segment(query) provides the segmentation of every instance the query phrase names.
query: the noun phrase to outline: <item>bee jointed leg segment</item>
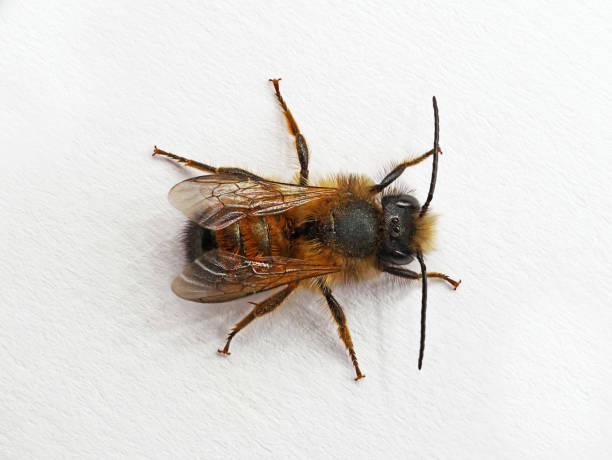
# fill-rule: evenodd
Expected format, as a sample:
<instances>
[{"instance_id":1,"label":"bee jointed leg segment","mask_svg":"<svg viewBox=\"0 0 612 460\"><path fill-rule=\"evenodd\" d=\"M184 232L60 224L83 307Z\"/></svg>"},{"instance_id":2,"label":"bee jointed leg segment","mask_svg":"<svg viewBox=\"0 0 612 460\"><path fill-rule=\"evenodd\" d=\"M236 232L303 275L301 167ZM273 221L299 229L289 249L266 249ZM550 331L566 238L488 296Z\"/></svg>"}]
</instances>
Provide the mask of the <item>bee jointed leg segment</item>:
<instances>
[{"instance_id":1,"label":"bee jointed leg segment","mask_svg":"<svg viewBox=\"0 0 612 460\"><path fill-rule=\"evenodd\" d=\"M414 166L420 163L426 159L434 153L433 149L415 158L408 160L402 162L398 165L390 172L384 177L380 183L373 186L370 189L372 193L378 193L385 189L389 185L397 179L403 172L403 171L409 167ZM442 153L441 149L439 147L437 152Z\"/></svg>"},{"instance_id":2,"label":"bee jointed leg segment","mask_svg":"<svg viewBox=\"0 0 612 460\"><path fill-rule=\"evenodd\" d=\"M250 179L259 180L263 180L263 178L241 168L225 167L215 167L171 153L159 149L155 145L153 156L161 155L174 160L186 166L210 173L221 174L226 174L242 176Z\"/></svg>"},{"instance_id":3,"label":"bee jointed leg segment","mask_svg":"<svg viewBox=\"0 0 612 460\"><path fill-rule=\"evenodd\" d=\"M347 349L356 372L356 381L364 377L359 367L355 351L354 350L351 336L347 324L345 315L342 308L332 294L331 290L323 281L319 279L318 284L324 296L325 297L331 313L338 327L338 332L339 336L344 343Z\"/></svg>"},{"instance_id":4,"label":"bee jointed leg segment","mask_svg":"<svg viewBox=\"0 0 612 460\"><path fill-rule=\"evenodd\" d=\"M283 303L296 287L296 284L291 284L282 290L274 294L257 304L254 304L254 308L239 322L235 326L228 335L226 343L223 349L218 350L219 353L229 355L229 347L232 339L237 333L257 318L269 313L273 311Z\"/></svg>"},{"instance_id":5,"label":"bee jointed leg segment","mask_svg":"<svg viewBox=\"0 0 612 460\"><path fill-rule=\"evenodd\" d=\"M422 278L422 275L418 273L411 270L393 266L386 266L382 268L384 272L400 277L408 279L418 280ZM446 281L453 286L453 290L456 290L459 285L460 285L462 280L456 281L447 275L442 273L436 272L427 272L427 278L437 278Z\"/></svg>"},{"instance_id":6,"label":"bee jointed leg segment","mask_svg":"<svg viewBox=\"0 0 612 460\"><path fill-rule=\"evenodd\" d=\"M295 142L299 163L300 161L300 185L307 185L309 173L308 169L309 155L307 144L305 138L301 133L297 124L291 112L288 108L283 98L280 93L279 84L280 78L278 79L270 79L269 81L273 83L277 99L283 111L290 132L295 138Z\"/></svg>"},{"instance_id":7,"label":"bee jointed leg segment","mask_svg":"<svg viewBox=\"0 0 612 460\"><path fill-rule=\"evenodd\" d=\"M428 272L427 275L428 278L436 278L445 280L453 286L453 290L456 290L457 288L461 283L461 279L457 281L456 281L447 275L442 273L434 272ZM418 278L421 278L420 274Z\"/></svg>"}]
</instances>

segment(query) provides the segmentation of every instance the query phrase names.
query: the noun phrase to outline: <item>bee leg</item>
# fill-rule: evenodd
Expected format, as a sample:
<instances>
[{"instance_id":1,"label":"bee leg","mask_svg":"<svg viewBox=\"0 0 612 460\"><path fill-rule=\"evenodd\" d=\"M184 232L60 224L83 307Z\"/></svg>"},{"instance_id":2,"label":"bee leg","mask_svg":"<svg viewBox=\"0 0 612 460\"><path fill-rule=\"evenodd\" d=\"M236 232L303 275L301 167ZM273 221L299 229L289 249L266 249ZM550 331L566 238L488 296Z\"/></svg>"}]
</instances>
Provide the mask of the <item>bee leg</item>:
<instances>
[{"instance_id":1,"label":"bee leg","mask_svg":"<svg viewBox=\"0 0 612 460\"><path fill-rule=\"evenodd\" d=\"M418 164L426 159L434 153L433 149L415 158L408 160L402 162L398 165L390 172L384 177L380 183L373 186L369 189L373 193L379 193L383 190L400 176L403 172L407 168ZM441 149L438 146L438 152L442 153Z\"/></svg>"},{"instance_id":2,"label":"bee leg","mask_svg":"<svg viewBox=\"0 0 612 460\"><path fill-rule=\"evenodd\" d=\"M385 266L382 270L393 275L408 279L412 279L417 280L422 278L421 274L414 271L393 266ZM427 272L427 278L435 278L442 279L446 281L453 286L454 291L461 284L461 280L456 281L447 275L442 273L436 272Z\"/></svg>"},{"instance_id":3,"label":"bee leg","mask_svg":"<svg viewBox=\"0 0 612 460\"><path fill-rule=\"evenodd\" d=\"M215 167L167 152L159 149L155 145L153 156L160 155L165 156L185 165L202 171L219 174L229 174L243 176L250 179L259 180L264 180L263 178L241 168L225 167Z\"/></svg>"},{"instance_id":4,"label":"bee leg","mask_svg":"<svg viewBox=\"0 0 612 460\"><path fill-rule=\"evenodd\" d=\"M248 314L239 322L235 326L228 335L226 343L224 348L218 350L219 353L227 355L230 354L229 350L230 342L236 334L255 319L271 312L281 305L284 300L289 296L296 287L296 284L290 284L284 289L274 294L257 304L254 303L254 307L250 313Z\"/></svg>"},{"instance_id":5,"label":"bee leg","mask_svg":"<svg viewBox=\"0 0 612 460\"><path fill-rule=\"evenodd\" d=\"M364 377L359 367L355 351L354 352L351 336L346 322L346 318L342 308L333 296L329 287L319 278L318 284L327 302L332 315L338 327L338 332L339 336L344 343L347 349L356 372L356 381Z\"/></svg>"},{"instance_id":6,"label":"bee leg","mask_svg":"<svg viewBox=\"0 0 612 460\"><path fill-rule=\"evenodd\" d=\"M297 124L291 112L288 108L283 98L280 93L279 84L280 78L278 79L270 79L274 86L276 96L285 116L290 133L295 137L295 143L299 162L300 162L300 172L299 185L308 185L308 180L309 170L308 172L309 154L307 144L303 135L301 134Z\"/></svg>"}]
</instances>

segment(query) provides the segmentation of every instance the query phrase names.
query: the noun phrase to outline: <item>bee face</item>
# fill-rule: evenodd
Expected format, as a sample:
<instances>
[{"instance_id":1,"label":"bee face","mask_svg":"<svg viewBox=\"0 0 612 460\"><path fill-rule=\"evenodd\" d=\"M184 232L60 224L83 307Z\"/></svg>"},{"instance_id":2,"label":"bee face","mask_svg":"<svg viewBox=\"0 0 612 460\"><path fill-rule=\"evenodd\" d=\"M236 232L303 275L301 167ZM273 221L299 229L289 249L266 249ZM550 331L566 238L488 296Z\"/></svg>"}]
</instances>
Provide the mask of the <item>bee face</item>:
<instances>
[{"instance_id":1,"label":"bee face","mask_svg":"<svg viewBox=\"0 0 612 460\"><path fill-rule=\"evenodd\" d=\"M381 248L378 254L380 260L398 265L404 265L410 263L414 258L414 253L413 240L416 230L415 220L416 220L420 206L416 198L410 195L393 195L383 197L382 202L384 217L383 221L382 242Z\"/></svg>"}]
</instances>

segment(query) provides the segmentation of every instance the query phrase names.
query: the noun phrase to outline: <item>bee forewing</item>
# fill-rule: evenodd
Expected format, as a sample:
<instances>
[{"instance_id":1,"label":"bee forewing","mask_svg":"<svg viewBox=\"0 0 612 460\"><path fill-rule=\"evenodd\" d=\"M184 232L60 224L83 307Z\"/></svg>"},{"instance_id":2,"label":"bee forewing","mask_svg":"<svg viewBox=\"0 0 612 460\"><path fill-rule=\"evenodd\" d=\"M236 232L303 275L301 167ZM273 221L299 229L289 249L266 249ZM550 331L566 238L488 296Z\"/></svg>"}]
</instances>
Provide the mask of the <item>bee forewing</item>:
<instances>
[{"instance_id":1,"label":"bee forewing","mask_svg":"<svg viewBox=\"0 0 612 460\"><path fill-rule=\"evenodd\" d=\"M234 254L217 250L212 250L205 253L193 262L185 267L172 284L172 289L179 297L189 300L206 303L223 302L308 278L319 276L339 271L339 267L331 266L323 266L315 263L302 260L274 256L261 258L253 260Z\"/></svg>"},{"instance_id":2,"label":"bee forewing","mask_svg":"<svg viewBox=\"0 0 612 460\"><path fill-rule=\"evenodd\" d=\"M260 180L255 180L233 175L208 175L185 180L172 188L169 193L169 201L189 218L203 227L218 230L224 228L249 215L259 216L283 213L287 210L321 198L330 196L338 193L338 189L332 188L303 186Z\"/></svg>"}]
</instances>

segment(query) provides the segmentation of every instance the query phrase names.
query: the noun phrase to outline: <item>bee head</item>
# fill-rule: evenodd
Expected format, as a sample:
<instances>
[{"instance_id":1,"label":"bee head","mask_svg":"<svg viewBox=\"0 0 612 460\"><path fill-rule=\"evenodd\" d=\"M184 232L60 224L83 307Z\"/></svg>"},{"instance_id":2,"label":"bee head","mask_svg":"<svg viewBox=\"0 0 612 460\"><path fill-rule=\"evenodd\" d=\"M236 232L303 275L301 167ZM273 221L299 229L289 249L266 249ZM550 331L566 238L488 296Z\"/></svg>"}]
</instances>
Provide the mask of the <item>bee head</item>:
<instances>
[{"instance_id":1,"label":"bee head","mask_svg":"<svg viewBox=\"0 0 612 460\"><path fill-rule=\"evenodd\" d=\"M410 263L414 258L417 251L425 251L431 248L432 230L434 217L427 214L420 216L421 207L417 199L410 195L402 194L400 195L387 195L382 198L383 216L383 222L382 243L378 255L379 260L397 265L404 265Z\"/></svg>"}]
</instances>

